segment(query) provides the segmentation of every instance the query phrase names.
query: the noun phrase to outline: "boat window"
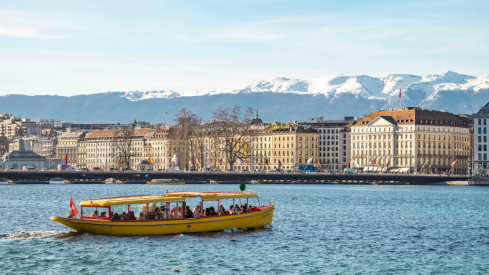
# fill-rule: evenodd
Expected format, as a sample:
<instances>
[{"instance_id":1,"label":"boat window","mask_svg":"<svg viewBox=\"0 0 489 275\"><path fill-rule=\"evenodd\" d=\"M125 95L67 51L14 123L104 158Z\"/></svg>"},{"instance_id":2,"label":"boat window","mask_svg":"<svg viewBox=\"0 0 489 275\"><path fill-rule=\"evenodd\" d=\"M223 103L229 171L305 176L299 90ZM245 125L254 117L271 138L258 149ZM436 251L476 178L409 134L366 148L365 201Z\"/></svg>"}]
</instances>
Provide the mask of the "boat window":
<instances>
[{"instance_id":1,"label":"boat window","mask_svg":"<svg viewBox=\"0 0 489 275\"><path fill-rule=\"evenodd\" d=\"M81 207L81 218L100 219L108 219L109 217L110 207L103 207L83 206L85 207Z\"/></svg>"},{"instance_id":2,"label":"boat window","mask_svg":"<svg viewBox=\"0 0 489 275\"><path fill-rule=\"evenodd\" d=\"M129 220L130 213L129 210L129 206L127 205L117 205L111 207L111 219L114 220Z\"/></svg>"},{"instance_id":3,"label":"boat window","mask_svg":"<svg viewBox=\"0 0 489 275\"><path fill-rule=\"evenodd\" d=\"M179 201L177 202L166 202L166 214L169 219L178 219L183 218L183 212L184 214L183 207L184 203L183 201Z\"/></svg>"}]
</instances>

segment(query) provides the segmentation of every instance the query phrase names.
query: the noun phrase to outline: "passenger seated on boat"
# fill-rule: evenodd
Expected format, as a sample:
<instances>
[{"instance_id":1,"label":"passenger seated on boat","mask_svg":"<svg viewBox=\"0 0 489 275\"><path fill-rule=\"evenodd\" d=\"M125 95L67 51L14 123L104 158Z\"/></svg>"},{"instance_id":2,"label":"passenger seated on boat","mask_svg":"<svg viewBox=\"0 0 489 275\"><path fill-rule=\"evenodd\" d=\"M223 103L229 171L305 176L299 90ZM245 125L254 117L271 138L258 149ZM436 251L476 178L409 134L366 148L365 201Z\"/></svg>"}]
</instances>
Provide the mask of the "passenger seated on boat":
<instances>
[{"instance_id":1,"label":"passenger seated on boat","mask_svg":"<svg viewBox=\"0 0 489 275\"><path fill-rule=\"evenodd\" d=\"M170 212L170 217L177 217L177 207L173 207ZM181 213L179 208L178 213Z\"/></svg>"},{"instance_id":2,"label":"passenger seated on boat","mask_svg":"<svg viewBox=\"0 0 489 275\"><path fill-rule=\"evenodd\" d=\"M89 216L94 217L99 217L99 213L98 210L95 210L94 213L93 213Z\"/></svg>"},{"instance_id":3,"label":"passenger seated on boat","mask_svg":"<svg viewBox=\"0 0 489 275\"><path fill-rule=\"evenodd\" d=\"M139 220L146 220L146 217L143 212L140 212L138 219Z\"/></svg>"},{"instance_id":4,"label":"passenger seated on boat","mask_svg":"<svg viewBox=\"0 0 489 275\"><path fill-rule=\"evenodd\" d=\"M120 216L120 220L127 220L127 216L126 212L122 212Z\"/></svg>"},{"instance_id":5,"label":"passenger seated on boat","mask_svg":"<svg viewBox=\"0 0 489 275\"><path fill-rule=\"evenodd\" d=\"M185 217L188 218L193 218L194 216L192 211L190 210L189 206L186 206L185 211Z\"/></svg>"},{"instance_id":6,"label":"passenger seated on boat","mask_svg":"<svg viewBox=\"0 0 489 275\"><path fill-rule=\"evenodd\" d=\"M158 208L156 204L157 203L153 203L149 208L149 219L154 219L155 217L155 213L157 208Z\"/></svg>"},{"instance_id":7,"label":"passenger seated on boat","mask_svg":"<svg viewBox=\"0 0 489 275\"><path fill-rule=\"evenodd\" d=\"M234 208L233 210L234 206L232 204L229 209L227 211L228 214L233 214L234 212Z\"/></svg>"},{"instance_id":8,"label":"passenger seated on boat","mask_svg":"<svg viewBox=\"0 0 489 275\"><path fill-rule=\"evenodd\" d=\"M212 205L209 209L210 213L210 215L217 215L217 214L213 206Z\"/></svg>"},{"instance_id":9,"label":"passenger seated on boat","mask_svg":"<svg viewBox=\"0 0 489 275\"><path fill-rule=\"evenodd\" d=\"M193 217L196 218L201 218L201 214L200 205L197 205L193 210Z\"/></svg>"},{"instance_id":10,"label":"passenger seated on boat","mask_svg":"<svg viewBox=\"0 0 489 275\"><path fill-rule=\"evenodd\" d=\"M131 211L129 219L132 220L137 220L135 216L134 211Z\"/></svg>"},{"instance_id":11,"label":"passenger seated on boat","mask_svg":"<svg viewBox=\"0 0 489 275\"><path fill-rule=\"evenodd\" d=\"M245 205L241 205L240 210L240 212L246 212L246 206Z\"/></svg>"},{"instance_id":12,"label":"passenger seated on boat","mask_svg":"<svg viewBox=\"0 0 489 275\"><path fill-rule=\"evenodd\" d=\"M112 217L112 220L120 220L119 214L118 213L114 213Z\"/></svg>"},{"instance_id":13,"label":"passenger seated on boat","mask_svg":"<svg viewBox=\"0 0 489 275\"><path fill-rule=\"evenodd\" d=\"M163 212L158 206L155 211L155 218L158 219L163 219Z\"/></svg>"},{"instance_id":14,"label":"passenger seated on boat","mask_svg":"<svg viewBox=\"0 0 489 275\"><path fill-rule=\"evenodd\" d=\"M100 217L107 217L107 213L105 212L101 212L100 215Z\"/></svg>"},{"instance_id":15,"label":"passenger seated on boat","mask_svg":"<svg viewBox=\"0 0 489 275\"><path fill-rule=\"evenodd\" d=\"M234 207L234 214L240 214L240 209L238 205L236 204Z\"/></svg>"},{"instance_id":16,"label":"passenger seated on boat","mask_svg":"<svg viewBox=\"0 0 489 275\"><path fill-rule=\"evenodd\" d=\"M205 216L210 216L210 212L209 208L206 208L205 211Z\"/></svg>"},{"instance_id":17,"label":"passenger seated on boat","mask_svg":"<svg viewBox=\"0 0 489 275\"><path fill-rule=\"evenodd\" d=\"M228 213L226 211L222 204L219 205L219 209L218 214L220 215L224 215Z\"/></svg>"}]
</instances>

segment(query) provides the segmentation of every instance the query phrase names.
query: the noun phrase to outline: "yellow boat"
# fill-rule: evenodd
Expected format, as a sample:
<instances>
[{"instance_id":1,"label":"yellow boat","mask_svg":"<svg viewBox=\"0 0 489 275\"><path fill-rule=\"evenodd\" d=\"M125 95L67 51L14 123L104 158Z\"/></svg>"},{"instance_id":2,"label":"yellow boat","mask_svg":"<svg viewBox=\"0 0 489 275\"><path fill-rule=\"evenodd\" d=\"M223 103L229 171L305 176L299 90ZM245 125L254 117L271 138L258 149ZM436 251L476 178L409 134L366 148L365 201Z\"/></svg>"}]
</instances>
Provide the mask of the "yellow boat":
<instances>
[{"instance_id":1,"label":"yellow boat","mask_svg":"<svg viewBox=\"0 0 489 275\"><path fill-rule=\"evenodd\" d=\"M151 181L147 181L147 184L153 184L170 185L183 185L186 183L182 180L176 179L152 179Z\"/></svg>"},{"instance_id":2,"label":"yellow boat","mask_svg":"<svg viewBox=\"0 0 489 275\"><path fill-rule=\"evenodd\" d=\"M80 203L81 210L78 216L65 218L61 217L51 217L51 219L78 232L117 236L171 234L201 232L218 231L229 229L259 228L272 223L274 206L269 199L269 205L259 205L259 195L249 192L182 192L168 193L164 195L143 195L86 200ZM210 207L204 212L205 207L211 205L219 205L231 201L236 207L233 212L218 215L210 211ZM200 201L194 211L197 217L187 218L186 199L192 199ZM235 209L239 208L238 201L244 211L239 212ZM133 213L139 210L140 215L137 219ZM124 219L124 213L118 214L121 209L127 211ZM250 206L250 201L255 202L254 206Z\"/></svg>"}]
</instances>

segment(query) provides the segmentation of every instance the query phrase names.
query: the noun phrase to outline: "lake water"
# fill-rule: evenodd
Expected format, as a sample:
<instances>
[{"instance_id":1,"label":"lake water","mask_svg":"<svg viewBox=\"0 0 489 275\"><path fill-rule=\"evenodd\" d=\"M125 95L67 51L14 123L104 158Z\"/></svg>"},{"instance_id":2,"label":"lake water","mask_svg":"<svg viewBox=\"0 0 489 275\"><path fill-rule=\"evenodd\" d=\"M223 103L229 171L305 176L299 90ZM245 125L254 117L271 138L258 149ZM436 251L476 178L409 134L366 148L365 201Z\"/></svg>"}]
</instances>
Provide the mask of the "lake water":
<instances>
[{"instance_id":1,"label":"lake water","mask_svg":"<svg viewBox=\"0 0 489 275\"><path fill-rule=\"evenodd\" d=\"M283 274L287 273L306 274L397 274L401 273L420 274L489 274L489 188L480 187L420 186L315 185L250 185L246 187L259 194L264 203L270 198L276 207L273 227L246 231L228 230L222 232L157 236L115 237L72 233L66 228L50 220L50 216L67 216L70 193L77 204L84 199L139 194L162 194L166 191L239 191L238 185L188 185L182 186L106 185L0 185L0 274L174 274L173 269L179 269L181 274Z\"/></svg>"}]
</instances>

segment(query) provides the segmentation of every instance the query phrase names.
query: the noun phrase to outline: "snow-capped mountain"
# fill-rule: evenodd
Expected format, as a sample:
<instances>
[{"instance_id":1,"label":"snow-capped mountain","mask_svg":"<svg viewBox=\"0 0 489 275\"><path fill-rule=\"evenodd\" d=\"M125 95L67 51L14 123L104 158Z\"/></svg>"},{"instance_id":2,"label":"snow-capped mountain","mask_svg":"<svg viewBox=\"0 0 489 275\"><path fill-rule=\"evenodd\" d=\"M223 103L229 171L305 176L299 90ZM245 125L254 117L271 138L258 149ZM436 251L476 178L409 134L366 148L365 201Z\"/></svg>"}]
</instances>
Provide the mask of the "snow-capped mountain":
<instances>
[{"instance_id":1,"label":"snow-capped mountain","mask_svg":"<svg viewBox=\"0 0 489 275\"><path fill-rule=\"evenodd\" d=\"M7 95L0 97L0 112L5 113L20 114L24 117L34 118L59 118L64 121L83 122L119 122L124 123L136 119L152 122L163 122L170 123L178 110L185 107L206 119L210 119L214 110L220 106L227 107L237 104L245 108L259 106L260 117L265 121L303 121L310 117L322 116L328 119L340 119L344 116L360 116L376 110L400 106L399 91L402 90L402 106L417 106L428 109L441 110L457 113L473 113L489 101L489 76L470 76L448 71L447 72L421 76L405 74L391 74L375 77L364 75L332 75L312 80L291 79L282 77L264 80L257 80L246 83L229 90L219 91L199 91L187 93L179 93L171 90L159 91L149 91L113 92L66 97L60 96L41 96Z\"/></svg>"}]
</instances>

